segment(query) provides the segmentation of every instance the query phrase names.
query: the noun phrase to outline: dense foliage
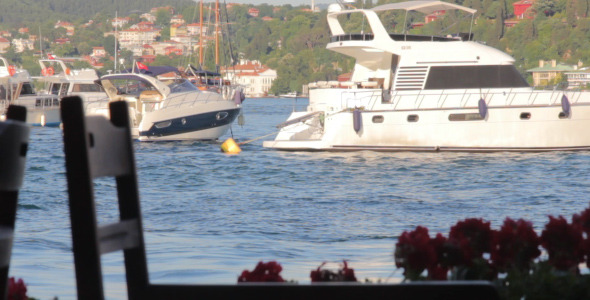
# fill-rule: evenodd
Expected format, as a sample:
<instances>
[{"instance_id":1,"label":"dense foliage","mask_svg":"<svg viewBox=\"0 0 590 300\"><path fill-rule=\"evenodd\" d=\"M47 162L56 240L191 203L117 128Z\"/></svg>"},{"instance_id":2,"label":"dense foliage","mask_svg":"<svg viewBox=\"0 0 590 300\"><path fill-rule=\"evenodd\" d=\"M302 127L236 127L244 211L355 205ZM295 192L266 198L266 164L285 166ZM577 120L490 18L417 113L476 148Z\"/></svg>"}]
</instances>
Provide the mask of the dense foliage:
<instances>
[{"instance_id":1,"label":"dense foliage","mask_svg":"<svg viewBox=\"0 0 590 300\"><path fill-rule=\"evenodd\" d=\"M456 0L451 2L477 9L474 27L470 27L471 17L448 11L446 18L418 27L411 25L425 20L423 14L410 14L405 25L403 15L391 14L381 16L389 30L399 32L407 29L412 33L435 34L448 34L472 31L476 40L507 52L515 58L517 68L526 76L526 70L537 67L539 60L554 60L569 64L590 64L590 19L588 15L590 0L537 0L531 9L530 18L524 18L513 27L509 28L504 25L506 20L515 20L512 3L517 0ZM229 24L223 26L223 31L230 34L232 49L221 47L226 50L220 65L229 65L236 62L238 58L255 59L278 71L279 78L273 83L271 93L282 93L295 90L300 91L303 84L319 80L335 80L339 74L350 72L355 63L351 58L324 49L330 36L326 20L326 9L319 13L312 13L290 5L275 6L263 4L259 5L237 5L228 10L221 10L221 18ZM181 0L97 0L89 1L67 0L2 0L0 15L0 30L10 30L15 38L27 36L17 34L17 29L22 26L28 27L32 34L41 34L45 41L40 46L60 56L71 56L88 54L94 46L102 46L114 55L114 38L102 34L112 30L108 20L113 18L116 10L120 16L128 16L133 20L139 20L139 15L153 7L172 6L189 22L194 22L198 14L198 5L191 1ZM58 45L48 42L65 35L64 28L54 29L56 20L70 21L77 26L75 35L71 37L71 44ZM36 65L31 52L17 53L10 50L4 56L34 72ZM346 30L359 31L365 30L366 24L360 16L352 15L346 21ZM190 58L173 56L158 56L155 64L185 65ZM357 0L356 7L370 7L396 1L392 0ZM157 14L157 24L169 29L169 16L163 11ZM206 54L208 70L215 67L211 59L213 48L209 47ZM258 18L248 15L248 8L257 7L260 12ZM127 59L128 63L132 60L131 53L122 51L119 56ZM84 24L90 19L94 21L93 25L82 29L78 26ZM211 17L208 2L204 12L206 17ZM169 35L169 30L163 30L163 40ZM266 16L274 18L268 22L261 19ZM223 41L227 46L229 42L225 37ZM112 64L107 58L104 63Z\"/></svg>"}]
</instances>

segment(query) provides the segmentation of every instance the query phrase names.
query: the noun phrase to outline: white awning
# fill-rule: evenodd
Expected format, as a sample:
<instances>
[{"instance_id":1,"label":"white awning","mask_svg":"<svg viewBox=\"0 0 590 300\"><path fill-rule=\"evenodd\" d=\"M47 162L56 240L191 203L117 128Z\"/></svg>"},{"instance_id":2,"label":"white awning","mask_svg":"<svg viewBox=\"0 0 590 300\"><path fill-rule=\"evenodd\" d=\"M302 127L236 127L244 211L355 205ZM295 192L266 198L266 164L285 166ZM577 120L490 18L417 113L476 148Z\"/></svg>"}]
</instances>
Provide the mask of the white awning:
<instances>
[{"instance_id":1,"label":"white awning","mask_svg":"<svg viewBox=\"0 0 590 300\"><path fill-rule=\"evenodd\" d=\"M426 0L422 1L411 1L395 3L387 4L375 7L370 10L376 11L397 10L416 11L421 12L426 14L430 14L436 11L445 10L451 10L456 9L465 11L474 14L477 10L454 4L440 1L435 1Z\"/></svg>"}]
</instances>

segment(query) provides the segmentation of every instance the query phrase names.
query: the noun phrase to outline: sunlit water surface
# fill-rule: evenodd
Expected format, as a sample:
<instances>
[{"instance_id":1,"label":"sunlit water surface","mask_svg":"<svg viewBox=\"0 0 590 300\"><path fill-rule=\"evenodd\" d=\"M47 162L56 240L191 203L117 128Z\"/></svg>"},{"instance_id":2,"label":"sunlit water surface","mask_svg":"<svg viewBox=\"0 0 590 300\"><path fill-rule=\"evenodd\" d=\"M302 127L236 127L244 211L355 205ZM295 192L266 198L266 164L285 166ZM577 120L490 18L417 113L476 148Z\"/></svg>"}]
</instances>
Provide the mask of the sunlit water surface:
<instances>
[{"instance_id":1,"label":"sunlit water surface","mask_svg":"<svg viewBox=\"0 0 590 300\"><path fill-rule=\"evenodd\" d=\"M398 281L402 271L395 269L392 255L397 237L404 231L419 225L427 226L432 233L448 233L449 228L459 220L472 217L485 218L497 229L506 217L529 219L540 232L550 214L568 217L588 207L590 152L518 153L473 154L469 153L384 153L368 152L334 153L281 152L262 148L262 139L242 146L243 152L237 156L220 153L219 143L179 142L151 143L135 143L150 279L158 283L234 283L243 269L253 269L258 261L276 260L283 265L283 278L309 284L309 272L325 261L336 262L347 260L360 280ZM24 186L20 194L16 233L10 270L11 276L23 278L28 285L29 295L42 299L75 299L75 284L61 131L54 128L34 128L32 132ZM245 103L246 125L233 127L233 136L243 142L274 132L293 109L305 109L306 99L248 99ZM108 299L126 299L126 287L121 253L103 255L104 280ZM101 223L118 219L113 179L96 180L97 206Z\"/></svg>"}]
</instances>

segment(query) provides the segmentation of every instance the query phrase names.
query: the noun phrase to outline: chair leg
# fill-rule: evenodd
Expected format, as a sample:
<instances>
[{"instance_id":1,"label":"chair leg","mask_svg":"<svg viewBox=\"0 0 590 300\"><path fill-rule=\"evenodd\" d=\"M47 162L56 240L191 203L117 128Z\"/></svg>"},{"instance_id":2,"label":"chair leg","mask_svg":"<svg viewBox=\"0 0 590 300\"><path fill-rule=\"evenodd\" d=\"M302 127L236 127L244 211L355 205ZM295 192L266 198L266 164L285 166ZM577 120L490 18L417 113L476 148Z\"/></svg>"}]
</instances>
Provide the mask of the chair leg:
<instances>
[{"instance_id":1,"label":"chair leg","mask_svg":"<svg viewBox=\"0 0 590 300\"><path fill-rule=\"evenodd\" d=\"M0 191L0 202L3 206L0 212L0 227L8 229L13 232L14 230L16 216L18 191ZM4 252L0 260L4 260L0 266L0 294L4 297L1 299L6 299L8 291L8 278L12 244L12 237L2 241Z\"/></svg>"}]
</instances>

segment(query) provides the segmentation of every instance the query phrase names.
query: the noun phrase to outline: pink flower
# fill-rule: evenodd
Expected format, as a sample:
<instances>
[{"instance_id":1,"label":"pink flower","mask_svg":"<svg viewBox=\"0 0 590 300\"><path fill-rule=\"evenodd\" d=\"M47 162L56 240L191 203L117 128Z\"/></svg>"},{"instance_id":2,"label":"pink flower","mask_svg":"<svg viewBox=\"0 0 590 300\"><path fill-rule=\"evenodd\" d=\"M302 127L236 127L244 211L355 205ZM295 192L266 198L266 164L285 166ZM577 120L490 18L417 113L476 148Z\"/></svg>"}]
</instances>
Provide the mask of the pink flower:
<instances>
[{"instance_id":1,"label":"pink flower","mask_svg":"<svg viewBox=\"0 0 590 300\"><path fill-rule=\"evenodd\" d=\"M357 280L354 274L354 270L352 268L348 268L346 261L344 259L343 264L343 268L338 270L338 272L334 272L329 270L323 269L321 268L327 263L323 263L315 270L311 271L310 276L312 282L344 282L349 281L356 282Z\"/></svg>"},{"instance_id":2,"label":"pink flower","mask_svg":"<svg viewBox=\"0 0 590 300\"><path fill-rule=\"evenodd\" d=\"M28 299L27 294L27 289L22 279L18 279L18 281L15 281L14 277L10 277L9 279L8 288L8 298L6 299L13 300L26 300Z\"/></svg>"},{"instance_id":3,"label":"pink flower","mask_svg":"<svg viewBox=\"0 0 590 300\"><path fill-rule=\"evenodd\" d=\"M430 238L428 233L428 229L424 227L418 226L415 230L410 232L404 231L397 242L394 255L396 266L398 267L404 268L404 276L413 280L417 279L426 268L435 264L437 260L437 254L433 246L430 242Z\"/></svg>"},{"instance_id":4,"label":"pink flower","mask_svg":"<svg viewBox=\"0 0 590 300\"><path fill-rule=\"evenodd\" d=\"M505 270L512 267L522 270L528 270L534 259L540 255L539 244L540 246L540 240L533 228L532 223L521 219L515 221L509 218L506 218L503 225L499 231L494 233L492 241L491 258L494 266L501 270Z\"/></svg>"},{"instance_id":5,"label":"pink flower","mask_svg":"<svg viewBox=\"0 0 590 300\"><path fill-rule=\"evenodd\" d=\"M583 251L583 238L581 229L579 227L572 224L568 224L566 219L561 216L557 218L549 216L550 221L545 227L541 235L541 245L548 251L549 257L549 263L559 270L577 270L577 264L583 261L584 254Z\"/></svg>"},{"instance_id":6,"label":"pink flower","mask_svg":"<svg viewBox=\"0 0 590 300\"><path fill-rule=\"evenodd\" d=\"M238 283L243 282L284 282L284 280L279 274L282 270L281 265L274 261L271 261L267 263L263 263L262 261L257 264L256 268L252 271L244 270L238 279Z\"/></svg>"}]
</instances>

